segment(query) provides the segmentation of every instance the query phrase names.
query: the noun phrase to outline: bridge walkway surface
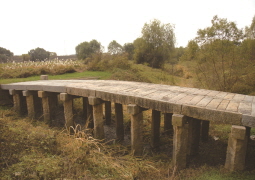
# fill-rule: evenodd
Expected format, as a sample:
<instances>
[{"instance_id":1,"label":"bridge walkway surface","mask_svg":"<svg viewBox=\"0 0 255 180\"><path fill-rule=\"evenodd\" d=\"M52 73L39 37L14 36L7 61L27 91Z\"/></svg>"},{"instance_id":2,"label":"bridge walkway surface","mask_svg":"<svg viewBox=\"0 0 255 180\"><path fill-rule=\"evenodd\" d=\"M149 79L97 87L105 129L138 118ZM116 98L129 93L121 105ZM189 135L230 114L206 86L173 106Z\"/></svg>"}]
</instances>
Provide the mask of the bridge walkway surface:
<instances>
[{"instance_id":1,"label":"bridge walkway surface","mask_svg":"<svg viewBox=\"0 0 255 180\"><path fill-rule=\"evenodd\" d=\"M229 139L225 167L231 171L238 170L243 170L245 166L245 158L250 129L255 127L255 96L246 95L217 91L193 88L148 83L110 80L40 80L36 81L23 82L8 84L2 84L0 93L3 95L7 92L13 96L14 110L19 111L26 106L29 117L33 118L37 109L41 107L43 110L44 120L50 124L51 113L53 104L57 102L57 94L64 103L64 110L66 125L67 127L74 126L72 110L73 106L72 99L78 97L84 97L84 105L86 113L93 112L95 138L104 139L103 118L103 103L111 112L111 103L115 103L115 109L117 125L116 132L118 138L123 139L123 125L122 105L127 105L128 111L131 117L131 146L133 155L141 155L143 151L142 140L142 131L143 121L142 112L148 109L152 109L152 146L155 147L159 145L160 112L164 113L165 117L165 126L174 128L173 147L173 163L180 169L186 168L188 155L196 154L199 144L199 136L205 139L208 135L209 125L210 121L232 125L231 132ZM106 117L110 113L105 112Z\"/></svg>"}]
</instances>

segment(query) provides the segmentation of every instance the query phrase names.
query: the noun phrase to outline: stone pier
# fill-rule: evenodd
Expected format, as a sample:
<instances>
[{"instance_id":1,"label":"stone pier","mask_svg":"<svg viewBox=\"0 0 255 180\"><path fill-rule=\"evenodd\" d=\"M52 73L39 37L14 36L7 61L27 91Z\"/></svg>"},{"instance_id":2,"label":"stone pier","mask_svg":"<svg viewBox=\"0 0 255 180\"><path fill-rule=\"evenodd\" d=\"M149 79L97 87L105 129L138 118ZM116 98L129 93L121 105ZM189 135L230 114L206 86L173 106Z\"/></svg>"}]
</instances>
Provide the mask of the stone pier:
<instances>
[{"instance_id":1,"label":"stone pier","mask_svg":"<svg viewBox=\"0 0 255 180\"><path fill-rule=\"evenodd\" d=\"M173 126L174 130L173 143L173 160L172 160L174 167L175 167L179 170L186 168L187 164L187 159L188 141L188 130L187 117L183 115L177 114L173 114L172 121Z\"/></svg>"},{"instance_id":2,"label":"stone pier","mask_svg":"<svg viewBox=\"0 0 255 180\"><path fill-rule=\"evenodd\" d=\"M42 103L41 99L38 97L38 93L35 91L22 91L24 97L25 95L27 104L28 117L31 119L40 118L42 112L41 111L42 107L41 103Z\"/></svg>"},{"instance_id":3,"label":"stone pier","mask_svg":"<svg viewBox=\"0 0 255 180\"><path fill-rule=\"evenodd\" d=\"M10 95L12 95L13 96L14 110L20 114L21 115L23 115L27 113L27 109L26 98L23 96L22 91L18 90L10 89L9 91Z\"/></svg>"},{"instance_id":4,"label":"stone pier","mask_svg":"<svg viewBox=\"0 0 255 180\"><path fill-rule=\"evenodd\" d=\"M128 112L131 116L131 144L132 154L136 156L141 156L143 152L143 109L140 107L134 104L129 104L127 107Z\"/></svg>"},{"instance_id":5,"label":"stone pier","mask_svg":"<svg viewBox=\"0 0 255 180\"><path fill-rule=\"evenodd\" d=\"M104 127L103 110L103 101L99 98L93 97L89 97L88 100L89 100L89 104L93 106L93 111L94 127L94 137L97 139L103 139L105 138Z\"/></svg>"},{"instance_id":6,"label":"stone pier","mask_svg":"<svg viewBox=\"0 0 255 180\"><path fill-rule=\"evenodd\" d=\"M118 142L122 142L124 139L124 131L123 116L123 108L122 104L116 103L115 104L115 113L116 129L116 138Z\"/></svg>"},{"instance_id":7,"label":"stone pier","mask_svg":"<svg viewBox=\"0 0 255 180\"><path fill-rule=\"evenodd\" d=\"M225 168L231 171L242 170L244 170L245 166L246 153L247 147L248 138L246 130L247 129L243 126L239 126L233 125L231 129L231 132L229 136L227 152L226 160L225 164Z\"/></svg>"},{"instance_id":8,"label":"stone pier","mask_svg":"<svg viewBox=\"0 0 255 180\"><path fill-rule=\"evenodd\" d=\"M70 95L66 93L60 93L60 100L63 101L64 110L65 124L65 125L67 129L70 134L74 133L75 127L75 125L73 117L74 116L73 111L73 97Z\"/></svg>"}]
</instances>

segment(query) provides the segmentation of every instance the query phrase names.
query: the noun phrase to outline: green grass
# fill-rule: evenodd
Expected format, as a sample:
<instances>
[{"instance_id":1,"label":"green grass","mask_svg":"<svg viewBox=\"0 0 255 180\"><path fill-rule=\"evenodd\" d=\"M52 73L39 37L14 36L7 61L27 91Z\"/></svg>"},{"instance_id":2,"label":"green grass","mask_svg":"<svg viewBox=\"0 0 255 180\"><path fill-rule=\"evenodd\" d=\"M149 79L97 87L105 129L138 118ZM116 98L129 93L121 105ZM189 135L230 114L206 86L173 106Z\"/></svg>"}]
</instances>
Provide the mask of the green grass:
<instances>
[{"instance_id":1,"label":"green grass","mask_svg":"<svg viewBox=\"0 0 255 180\"><path fill-rule=\"evenodd\" d=\"M97 71L84 71L84 72L66 73L67 74L57 75L49 75L49 79L52 80L70 79L75 79L90 78L107 79L111 76L111 73L107 72ZM33 81L40 80L40 76L31 76L33 77L21 78L4 79L0 79L0 84L14 83L18 82Z\"/></svg>"}]
</instances>

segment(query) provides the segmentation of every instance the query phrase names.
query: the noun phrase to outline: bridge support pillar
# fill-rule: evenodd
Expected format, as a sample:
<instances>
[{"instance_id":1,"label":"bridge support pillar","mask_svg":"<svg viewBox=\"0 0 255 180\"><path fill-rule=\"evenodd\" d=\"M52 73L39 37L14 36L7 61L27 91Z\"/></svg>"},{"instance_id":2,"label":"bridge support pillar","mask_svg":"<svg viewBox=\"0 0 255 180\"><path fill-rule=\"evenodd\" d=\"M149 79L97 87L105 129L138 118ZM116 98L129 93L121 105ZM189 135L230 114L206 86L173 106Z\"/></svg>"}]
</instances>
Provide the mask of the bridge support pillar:
<instances>
[{"instance_id":1,"label":"bridge support pillar","mask_svg":"<svg viewBox=\"0 0 255 180\"><path fill-rule=\"evenodd\" d=\"M111 102L110 101L106 101L104 102L105 108L105 119L106 125L110 125L111 123Z\"/></svg>"},{"instance_id":2,"label":"bridge support pillar","mask_svg":"<svg viewBox=\"0 0 255 180\"><path fill-rule=\"evenodd\" d=\"M198 154L199 150L200 134L201 122L202 121L194 118L188 118L189 127L188 138L188 149L187 154L191 156L194 156Z\"/></svg>"},{"instance_id":3,"label":"bridge support pillar","mask_svg":"<svg viewBox=\"0 0 255 180\"><path fill-rule=\"evenodd\" d=\"M201 125L201 140L204 142L208 141L209 135L209 129L210 121L202 120Z\"/></svg>"},{"instance_id":4,"label":"bridge support pillar","mask_svg":"<svg viewBox=\"0 0 255 180\"><path fill-rule=\"evenodd\" d=\"M55 93L48 92L44 91L38 91L38 97L42 98L42 106L43 110L44 122L49 125L53 124L52 123L53 114L56 108L56 104L57 96L56 97Z\"/></svg>"},{"instance_id":5,"label":"bridge support pillar","mask_svg":"<svg viewBox=\"0 0 255 180\"><path fill-rule=\"evenodd\" d=\"M90 105L88 101L88 97L83 97L83 110L85 121L86 124L88 128L94 128L93 115L93 109L92 105Z\"/></svg>"},{"instance_id":6,"label":"bridge support pillar","mask_svg":"<svg viewBox=\"0 0 255 180\"><path fill-rule=\"evenodd\" d=\"M28 117L31 119L39 118L41 115L41 111L42 107L41 103L42 103L40 98L38 97L38 93L35 91L22 91L24 97L25 95L27 104Z\"/></svg>"},{"instance_id":7,"label":"bridge support pillar","mask_svg":"<svg viewBox=\"0 0 255 180\"><path fill-rule=\"evenodd\" d=\"M89 104L93 106L93 111L94 127L94 134L96 139L104 139L105 137L104 128L103 111L103 101L99 98L93 97L89 97L88 100L89 100Z\"/></svg>"},{"instance_id":8,"label":"bridge support pillar","mask_svg":"<svg viewBox=\"0 0 255 180\"><path fill-rule=\"evenodd\" d=\"M177 114L173 114L172 118L172 122L174 130L173 143L173 164L178 170L186 168L187 164L187 157L188 139L188 130L187 117L183 115Z\"/></svg>"},{"instance_id":9,"label":"bridge support pillar","mask_svg":"<svg viewBox=\"0 0 255 180\"><path fill-rule=\"evenodd\" d=\"M134 104L129 104L127 107L128 112L131 116L131 145L132 153L136 156L141 156L143 152L143 111L142 113L143 109L141 107Z\"/></svg>"},{"instance_id":10,"label":"bridge support pillar","mask_svg":"<svg viewBox=\"0 0 255 180\"><path fill-rule=\"evenodd\" d=\"M170 113L164 113L164 131L166 134L170 134L173 132L172 119L172 115L174 114Z\"/></svg>"},{"instance_id":11,"label":"bridge support pillar","mask_svg":"<svg viewBox=\"0 0 255 180\"><path fill-rule=\"evenodd\" d=\"M70 95L66 93L60 93L60 100L63 101L64 109L65 124L67 129L70 134L74 133L74 129L72 129L76 127L75 126L73 116L74 116L73 113L73 97Z\"/></svg>"},{"instance_id":12,"label":"bridge support pillar","mask_svg":"<svg viewBox=\"0 0 255 180\"><path fill-rule=\"evenodd\" d=\"M10 89L9 92L9 94L13 96L14 110L20 114L20 115L24 115L27 111L27 109L26 98L22 95L22 91Z\"/></svg>"},{"instance_id":13,"label":"bridge support pillar","mask_svg":"<svg viewBox=\"0 0 255 180\"><path fill-rule=\"evenodd\" d=\"M123 115L123 108L122 104L116 103L115 104L115 112L116 128L116 138L118 142L120 142L124 140L124 130Z\"/></svg>"},{"instance_id":14,"label":"bridge support pillar","mask_svg":"<svg viewBox=\"0 0 255 180\"><path fill-rule=\"evenodd\" d=\"M246 131L246 128L242 126L239 126L233 125L231 129L231 132L229 136L227 152L226 160L225 164L225 168L231 171L242 170L244 170L245 166L245 162L247 146L248 138Z\"/></svg>"},{"instance_id":15,"label":"bridge support pillar","mask_svg":"<svg viewBox=\"0 0 255 180\"><path fill-rule=\"evenodd\" d=\"M161 116L161 112L156 110L152 110L152 115L151 132L151 144L152 148L159 148L160 144L160 124Z\"/></svg>"}]
</instances>

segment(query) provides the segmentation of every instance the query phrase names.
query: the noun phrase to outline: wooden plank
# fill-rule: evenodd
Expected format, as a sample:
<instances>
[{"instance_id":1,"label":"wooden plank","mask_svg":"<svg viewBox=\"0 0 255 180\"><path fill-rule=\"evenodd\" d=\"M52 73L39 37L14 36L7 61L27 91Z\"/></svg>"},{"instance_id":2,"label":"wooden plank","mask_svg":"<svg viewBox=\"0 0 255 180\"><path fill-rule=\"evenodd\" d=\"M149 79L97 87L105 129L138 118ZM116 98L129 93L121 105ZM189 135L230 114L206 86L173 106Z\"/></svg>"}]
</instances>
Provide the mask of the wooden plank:
<instances>
[{"instance_id":1,"label":"wooden plank","mask_svg":"<svg viewBox=\"0 0 255 180\"><path fill-rule=\"evenodd\" d=\"M230 101L225 99L223 100L222 101L218 107L216 108L219 110L225 110L227 107Z\"/></svg>"},{"instance_id":2,"label":"wooden plank","mask_svg":"<svg viewBox=\"0 0 255 180\"><path fill-rule=\"evenodd\" d=\"M209 103L208 104L206 107L206 108L213 109L217 109L217 108L222 101L222 99L214 99Z\"/></svg>"},{"instance_id":3,"label":"wooden plank","mask_svg":"<svg viewBox=\"0 0 255 180\"><path fill-rule=\"evenodd\" d=\"M234 101L230 101L226 109L228 111L230 111L237 112L239 104L239 103Z\"/></svg>"},{"instance_id":4,"label":"wooden plank","mask_svg":"<svg viewBox=\"0 0 255 180\"><path fill-rule=\"evenodd\" d=\"M221 92L219 93L214 97L217 98L223 98L229 93L225 92Z\"/></svg>"},{"instance_id":5,"label":"wooden plank","mask_svg":"<svg viewBox=\"0 0 255 180\"><path fill-rule=\"evenodd\" d=\"M196 104L196 106L200 106L204 107L212 101L213 97L207 97L206 95L206 97L201 100L201 101Z\"/></svg>"},{"instance_id":6,"label":"wooden plank","mask_svg":"<svg viewBox=\"0 0 255 180\"><path fill-rule=\"evenodd\" d=\"M254 98L254 96L252 96L246 95L244 99L244 101L249 102L253 102Z\"/></svg>"},{"instance_id":7,"label":"wooden plank","mask_svg":"<svg viewBox=\"0 0 255 180\"><path fill-rule=\"evenodd\" d=\"M185 104L191 105L195 105L204 98L206 97L201 95L196 95L195 97Z\"/></svg>"},{"instance_id":8,"label":"wooden plank","mask_svg":"<svg viewBox=\"0 0 255 180\"><path fill-rule=\"evenodd\" d=\"M224 99L231 100L232 100L235 95L234 93L228 93L224 98Z\"/></svg>"},{"instance_id":9,"label":"wooden plank","mask_svg":"<svg viewBox=\"0 0 255 180\"><path fill-rule=\"evenodd\" d=\"M243 114L251 114L252 108L252 103L245 102L241 102L238 108L238 112L239 112Z\"/></svg>"},{"instance_id":10,"label":"wooden plank","mask_svg":"<svg viewBox=\"0 0 255 180\"><path fill-rule=\"evenodd\" d=\"M245 95L239 94L235 94L235 97L234 95L233 100L238 101L242 101L245 97Z\"/></svg>"},{"instance_id":11,"label":"wooden plank","mask_svg":"<svg viewBox=\"0 0 255 180\"><path fill-rule=\"evenodd\" d=\"M220 91L211 91L211 92L206 95L208 96L212 96L213 97L220 93Z\"/></svg>"}]
</instances>

